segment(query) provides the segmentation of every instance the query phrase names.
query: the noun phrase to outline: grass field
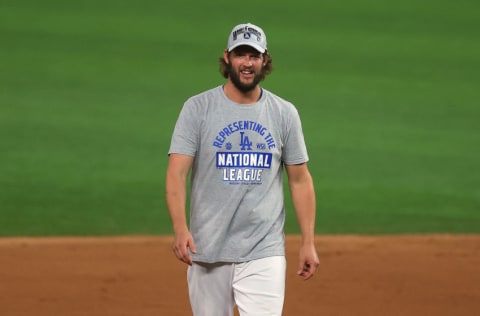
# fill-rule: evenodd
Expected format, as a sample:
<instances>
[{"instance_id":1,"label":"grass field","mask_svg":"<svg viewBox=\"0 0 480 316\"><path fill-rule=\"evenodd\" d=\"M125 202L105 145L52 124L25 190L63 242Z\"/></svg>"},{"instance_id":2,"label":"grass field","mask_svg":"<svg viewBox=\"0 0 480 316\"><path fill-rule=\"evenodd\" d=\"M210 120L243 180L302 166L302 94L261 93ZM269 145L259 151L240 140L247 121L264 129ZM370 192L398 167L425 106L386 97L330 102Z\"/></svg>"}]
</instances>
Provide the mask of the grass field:
<instances>
[{"instance_id":1,"label":"grass field","mask_svg":"<svg viewBox=\"0 0 480 316\"><path fill-rule=\"evenodd\" d=\"M222 83L217 64L231 28L236 24L249 21L261 25L267 33L275 69L263 86L296 104L302 117L311 160L310 167L316 182L318 202L317 229L319 233L339 233L480 232L480 88L480 44L479 37L480 3L473 1L391 1L383 0L319 2L283 0L244 4L225 4L219 1L200 2L118 1L21 1L3 0L0 7L0 236L147 234L171 233L164 197L164 179L170 135L180 108L187 97ZM299 232L288 200L287 233Z\"/></svg>"}]
</instances>

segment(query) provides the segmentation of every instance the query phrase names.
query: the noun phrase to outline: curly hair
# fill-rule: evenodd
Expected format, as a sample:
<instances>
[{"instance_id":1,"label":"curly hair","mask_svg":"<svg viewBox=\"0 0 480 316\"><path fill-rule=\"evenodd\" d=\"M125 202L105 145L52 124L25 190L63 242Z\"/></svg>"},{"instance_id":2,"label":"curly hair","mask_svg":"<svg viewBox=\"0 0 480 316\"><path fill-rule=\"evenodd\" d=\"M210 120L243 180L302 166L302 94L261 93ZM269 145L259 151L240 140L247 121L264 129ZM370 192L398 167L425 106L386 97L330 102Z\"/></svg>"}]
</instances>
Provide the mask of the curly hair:
<instances>
[{"instance_id":1,"label":"curly hair","mask_svg":"<svg viewBox=\"0 0 480 316\"><path fill-rule=\"evenodd\" d=\"M264 59L266 60L266 63L264 67L263 65L262 71L260 75L261 77L261 81L263 81L269 73L270 74L273 70L272 57L266 52L262 54ZM222 75L224 78L228 78L230 70L231 70L231 64L227 64L222 56L219 59L219 66L220 64L219 70ZM229 55L230 57L230 52Z\"/></svg>"}]
</instances>

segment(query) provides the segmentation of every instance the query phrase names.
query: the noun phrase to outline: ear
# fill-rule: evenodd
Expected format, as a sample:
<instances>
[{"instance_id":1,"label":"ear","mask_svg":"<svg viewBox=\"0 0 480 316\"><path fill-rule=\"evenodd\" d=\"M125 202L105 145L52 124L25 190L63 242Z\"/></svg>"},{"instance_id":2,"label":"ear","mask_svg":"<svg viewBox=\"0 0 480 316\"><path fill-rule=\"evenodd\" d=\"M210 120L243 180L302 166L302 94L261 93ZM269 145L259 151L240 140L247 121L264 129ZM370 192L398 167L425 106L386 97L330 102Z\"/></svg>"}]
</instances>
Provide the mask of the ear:
<instances>
[{"instance_id":1,"label":"ear","mask_svg":"<svg viewBox=\"0 0 480 316\"><path fill-rule=\"evenodd\" d=\"M263 62L263 66L267 66L266 65L270 60L270 58L268 54L263 54L263 58L264 58Z\"/></svg>"},{"instance_id":2,"label":"ear","mask_svg":"<svg viewBox=\"0 0 480 316\"><path fill-rule=\"evenodd\" d=\"M226 64L229 64L229 60L228 56L229 54L227 49L224 50L223 58Z\"/></svg>"}]
</instances>

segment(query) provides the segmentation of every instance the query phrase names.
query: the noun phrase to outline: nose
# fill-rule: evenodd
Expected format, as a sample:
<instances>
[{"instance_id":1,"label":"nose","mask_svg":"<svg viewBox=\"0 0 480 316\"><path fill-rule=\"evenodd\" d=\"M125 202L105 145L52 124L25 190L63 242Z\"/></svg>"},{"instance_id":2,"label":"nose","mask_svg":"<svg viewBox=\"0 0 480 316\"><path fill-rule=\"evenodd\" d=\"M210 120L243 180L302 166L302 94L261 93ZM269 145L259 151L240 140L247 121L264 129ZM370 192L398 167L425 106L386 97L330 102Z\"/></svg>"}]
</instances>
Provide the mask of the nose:
<instances>
[{"instance_id":1,"label":"nose","mask_svg":"<svg viewBox=\"0 0 480 316\"><path fill-rule=\"evenodd\" d=\"M244 63L244 64L248 66L252 66L252 58L249 56L245 56Z\"/></svg>"}]
</instances>

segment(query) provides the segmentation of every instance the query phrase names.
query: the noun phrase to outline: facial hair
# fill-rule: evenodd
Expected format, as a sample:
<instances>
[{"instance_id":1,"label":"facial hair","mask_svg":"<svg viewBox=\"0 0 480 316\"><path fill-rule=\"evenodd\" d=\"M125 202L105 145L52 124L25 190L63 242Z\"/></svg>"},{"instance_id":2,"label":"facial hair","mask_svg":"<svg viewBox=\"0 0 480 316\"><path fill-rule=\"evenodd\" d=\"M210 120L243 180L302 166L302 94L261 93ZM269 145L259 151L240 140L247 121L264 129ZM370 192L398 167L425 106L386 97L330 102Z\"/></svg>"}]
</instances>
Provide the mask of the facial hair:
<instances>
[{"instance_id":1,"label":"facial hair","mask_svg":"<svg viewBox=\"0 0 480 316\"><path fill-rule=\"evenodd\" d=\"M240 78L240 74L234 71L232 66L230 66L228 72L230 78L235 87L242 92L245 93L249 92L255 89L256 86L261 82L262 78L261 74L256 73L252 82L248 84L241 82Z\"/></svg>"}]
</instances>

